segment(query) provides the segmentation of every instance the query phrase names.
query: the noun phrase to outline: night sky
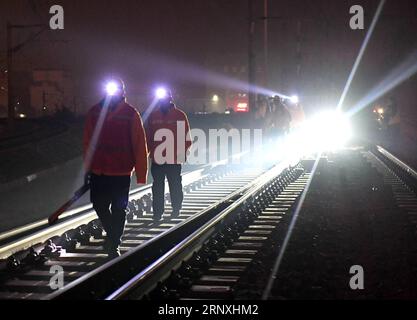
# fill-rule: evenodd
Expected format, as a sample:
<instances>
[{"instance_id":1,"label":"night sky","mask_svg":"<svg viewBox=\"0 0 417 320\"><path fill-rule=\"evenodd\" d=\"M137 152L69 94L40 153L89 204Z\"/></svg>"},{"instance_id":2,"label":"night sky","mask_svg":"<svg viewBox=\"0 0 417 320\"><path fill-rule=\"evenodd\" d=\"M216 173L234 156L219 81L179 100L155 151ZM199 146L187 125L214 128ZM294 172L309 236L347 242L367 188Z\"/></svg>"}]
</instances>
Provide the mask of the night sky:
<instances>
[{"instance_id":1,"label":"night sky","mask_svg":"<svg viewBox=\"0 0 417 320\"><path fill-rule=\"evenodd\" d=\"M16 69L21 70L51 68L68 69L76 80L80 97L88 104L93 103L99 96L99 82L111 73L123 76L131 90L145 95L155 82L164 82L172 84L176 92L186 97L202 97L205 93L204 70L217 71L217 67L227 64L226 56L238 57L245 62L247 58L247 19L248 13L246 0L212 0L208 1L192 0L124 0L116 1L90 0L86 1L4 0L0 3L0 25L5 26L6 20L16 23L49 23L49 6L60 3L65 9L65 31L49 31L20 51L16 59ZM286 94L297 92L311 108L315 108L322 102L327 104L337 102L364 37L366 31L352 31L349 27L349 7L354 4L361 4L365 9L367 29L379 1L321 0L308 1L292 0L269 0L269 16L280 17L269 22L269 87ZM417 2L413 0L388 0L348 97L347 103L357 100L417 48ZM258 66L262 64L262 21L256 25L256 50ZM0 30L0 65L4 68L5 28ZM254 16L262 16L263 0L254 0ZM413 91L416 87L415 78L402 86L405 93ZM16 44L30 35L29 31L19 31L14 38ZM296 62L300 61L300 75L296 76ZM207 64L214 56L219 66ZM300 45L301 56L296 58L296 47ZM404 100L411 104L411 97Z\"/></svg>"}]
</instances>

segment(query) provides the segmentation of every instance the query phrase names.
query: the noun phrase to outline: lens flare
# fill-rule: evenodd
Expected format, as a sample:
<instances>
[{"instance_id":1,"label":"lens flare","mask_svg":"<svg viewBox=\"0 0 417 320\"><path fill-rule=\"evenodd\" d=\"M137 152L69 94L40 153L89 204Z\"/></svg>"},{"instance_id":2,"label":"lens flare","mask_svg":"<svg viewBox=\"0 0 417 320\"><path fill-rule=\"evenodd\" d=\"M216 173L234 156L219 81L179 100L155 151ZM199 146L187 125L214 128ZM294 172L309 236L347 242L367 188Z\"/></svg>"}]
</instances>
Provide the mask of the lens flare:
<instances>
[{"instance_id":1,"label":"lens flare","mask_svg":"<svg viewBox=\"0 0 417 320\"><path fill-rule=\"evenodd\" d=\"M356 59L353 67L351 71L338 104L337 106L337 110L341 110L354 77L361 62L363 56L370 40L376 25L383 9L386 0L381 0L378 6L375 14L372 21L369 29L362 44L358 55Z\"/></svg>"},{"instance_id":2,"label":"lens flare","mask_svg":"<svg viewBox=\"0 0 417 320\"><path fill-rule=\"evenodd\" d=\"M417 73L417 51L414 51L406 60L390 72L391 73L355 104L349 111L349 115L352 116L368 106L398 86L412 77Z\"/></svg>"}]
</instances>

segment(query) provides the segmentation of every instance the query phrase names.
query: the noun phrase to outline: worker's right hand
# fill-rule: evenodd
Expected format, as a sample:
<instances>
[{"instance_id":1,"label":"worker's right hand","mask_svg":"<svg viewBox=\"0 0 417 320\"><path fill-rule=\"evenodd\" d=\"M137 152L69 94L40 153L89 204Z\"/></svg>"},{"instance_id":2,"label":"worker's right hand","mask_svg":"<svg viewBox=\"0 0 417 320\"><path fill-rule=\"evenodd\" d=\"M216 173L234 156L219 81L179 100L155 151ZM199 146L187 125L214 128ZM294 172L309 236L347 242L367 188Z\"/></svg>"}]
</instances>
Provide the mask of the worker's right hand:
<instances>
[{"instance_id":1,"label":"worker's right hand","mask_svg":"<svg viewBox=\"0 0 417 320\"><path fill-rule=\"evenodd\" d=\"M91 172L86 172L84 178L84 183L85 185L89 185L91 181Z\"/></svg>"}]
</instances>

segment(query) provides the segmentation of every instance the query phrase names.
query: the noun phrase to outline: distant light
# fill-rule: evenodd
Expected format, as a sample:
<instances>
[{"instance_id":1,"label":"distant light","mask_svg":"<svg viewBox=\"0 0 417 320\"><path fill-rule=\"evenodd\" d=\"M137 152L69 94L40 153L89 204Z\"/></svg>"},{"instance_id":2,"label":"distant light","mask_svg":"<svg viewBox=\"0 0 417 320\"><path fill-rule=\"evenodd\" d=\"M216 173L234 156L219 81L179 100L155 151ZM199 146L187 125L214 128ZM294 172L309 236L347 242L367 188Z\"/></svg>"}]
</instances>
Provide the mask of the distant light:
<instances>
[{"instance_id":1,"label":"distant light","mask_svg":"<svg viewBox=\"0 0 417 320\"><path fill-rule=\"evenodd\" d=\"M48 109L46 108L48 107L44 106L43 105L42 110L46 111Z\"/></svg>"},{"instance_id":2,"label":"distant light","mask_svg":"<svg viewBox=\"0 0 417 320\"><path fill-rule=\"evenodd\" d=\"M110 81L112 82L108 82L106 86L106 91L109 96L113 96L118 92L119 88L119 87L116 82Z\"/></svg>"},{"instance_id":3,"label":"distant light","mask_svg":"<svg viewBox=\"0 0 417 320\"><path fill-rule=\"evenodd\" d=\"M162 87L161 87L157 89L156 89L155 93L155 97L158 99L162 99L167 98L168 94L168 93L167 89L166 89Z\"/></svg>"},{"instance_id":4,"label":"distant light","mask_svg":"<svg viewBox=\"0 0 417 320\"><path fill-rule=\"evenodd\" d=\"M213 94L212 101L212 102L216 103L219 102L219 97L216 93L214 96Z\"/></svg>"},{"instance_id":5,"label":"distant light","mask_svg":"<svg viewBox=\"0 0 417 320\"><path fill-rule=\"evenodd\" d=\"M304 146L311 151L319 152L335 150L342 148L349 140L352 136L351 128L348 117L339 112L329 110L318 114L306 123L302 131L302 138Z\"/></svg>"},{"instance_id":6,"label":"distant light","mask_svg":"<svg viewBox=\"0 0 417 320\"><path fill-rule=\"evenodd\" d=\"M26 114L20 113L19 116L19 118L26 118L27 117Z\"/></svg>"},{"instance_id":7,"label":"distant light","mask_svg":"<svg viewBox=\"0 0 417 320\"><path fill-rule=\"evenodd\" d=\"M226 114L230 114L231 113L230 110L226 110L225 113Z\"/></svg>"},{"instance_id":8,"label":"distant light","mask_svg":"<svg viewBox=\"0 0 417 320\"><path fill-rule=\"evenodd\" d=\"M235 112L249 112L249 110L248 103L244 102L239 102L241 103L238 103L235 109Z\"/></svg>"},{"instance_id":9,"label":"distant light","mask_svg":"<svg viewBox=\"0 0 417 320\"><path fill-rule=\"evenodd\" d=\"M295 95L294 95L290 97L290 101L294 104L300 103L299 102L299 97Z\"/></svg>"},{"instance_id":10,"label":"distant light","mask_svg":"<svg viewBox=\"0 0 417 320\"><path fill-rule=\"evenodd\" d=\"M381 115L384 114L384 109L382 108L378 108L377 111L377 113Z\"/></svg>"}]
</instances>

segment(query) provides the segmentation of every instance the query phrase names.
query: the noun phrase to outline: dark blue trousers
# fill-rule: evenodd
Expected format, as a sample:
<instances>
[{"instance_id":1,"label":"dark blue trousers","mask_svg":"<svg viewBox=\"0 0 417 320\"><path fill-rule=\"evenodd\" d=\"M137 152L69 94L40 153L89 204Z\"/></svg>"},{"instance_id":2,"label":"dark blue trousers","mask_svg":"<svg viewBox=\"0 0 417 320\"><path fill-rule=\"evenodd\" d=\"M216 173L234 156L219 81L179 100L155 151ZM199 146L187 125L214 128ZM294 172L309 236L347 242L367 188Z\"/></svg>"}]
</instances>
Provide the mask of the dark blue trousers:
<instances>
[{"instance_id":1,"label":"dark blue trousers","mask_svg":"<svg viewBox=\"0 0 417 320\"><path fill-rule=\"evenodd\" d=\"M183 199L182 180L181 174L182 166L179 164L167 164L159 165L153 162L151 168L151 172L153 179L153 184L152 188L153 196L153 211L154 215L161 215L164 213L165 195L165 179L167 177L170 194L172 207L174 211L180 211L182 206Z\"/></svg>"},{"instance_id":2,"label":"dark blue trousers","mask_svg":"<svg viewBox=\"0 0 417 320\"><path fill-rule=\"evenodd\" d=\"M130 176L102 176L91 174L90 187L91 200L93 207L97 214L107 235L107 239L111 241L112 245L119 246L121 242L121 238L124 230L126 217L126 211L128 203L130 183Z\"/></svg>"}]
</instances>

